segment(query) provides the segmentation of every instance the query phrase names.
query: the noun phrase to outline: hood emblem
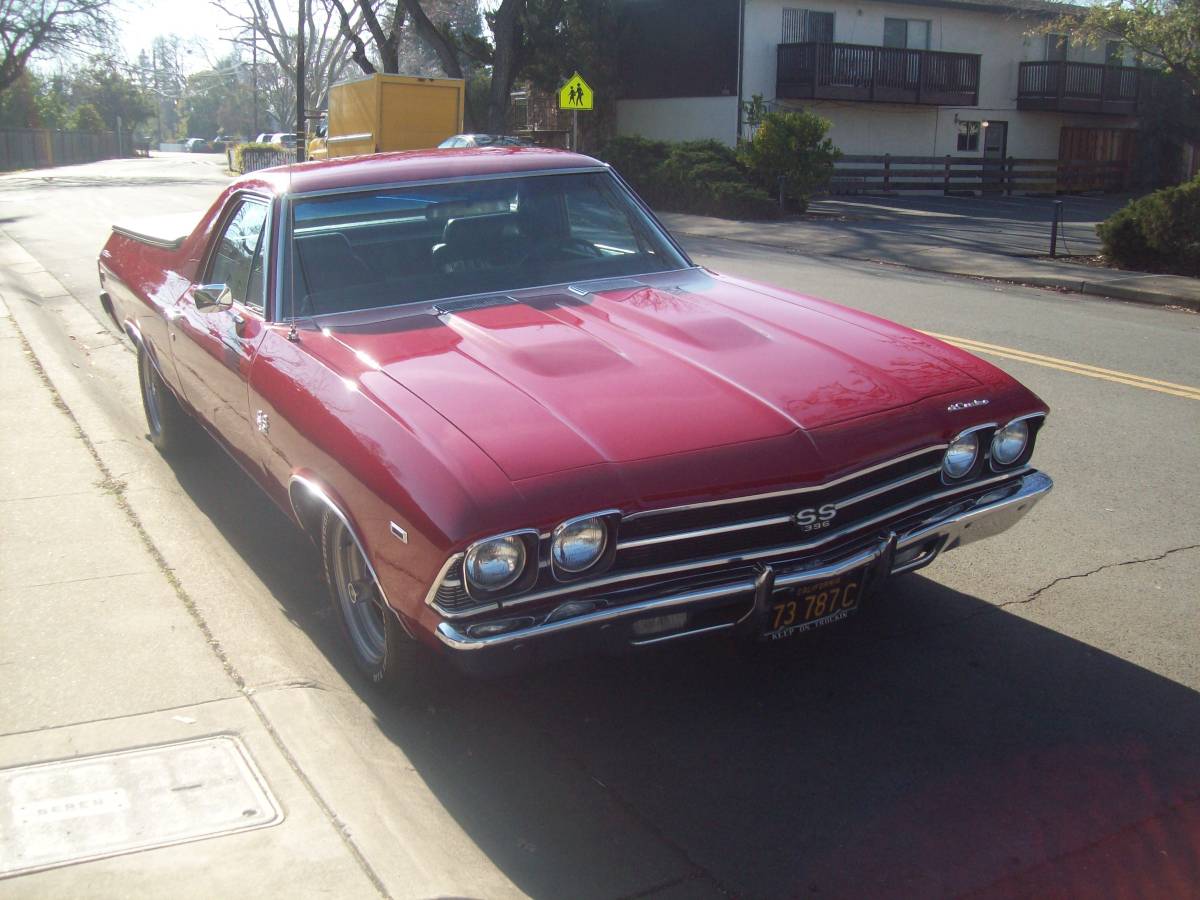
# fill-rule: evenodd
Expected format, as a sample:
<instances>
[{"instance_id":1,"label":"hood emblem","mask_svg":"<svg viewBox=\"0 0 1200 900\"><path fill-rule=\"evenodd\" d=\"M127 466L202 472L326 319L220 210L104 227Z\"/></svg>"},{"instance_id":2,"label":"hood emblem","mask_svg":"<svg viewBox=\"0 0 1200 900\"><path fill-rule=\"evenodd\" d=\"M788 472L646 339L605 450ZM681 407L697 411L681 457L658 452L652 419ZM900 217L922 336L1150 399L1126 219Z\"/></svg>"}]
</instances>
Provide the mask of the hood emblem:
<instances>
[{"instance_id":1,"label":"hood emblem","mask_svg":"<svg viewBox=\"0 0 1200 900\"><path fill-rule=\"evenodd\" d=\"M952 403L947 407L947 411L955 412L988 405L989 399L972 399L974 400L963 401Z\"/></svg>"}]
</instances>

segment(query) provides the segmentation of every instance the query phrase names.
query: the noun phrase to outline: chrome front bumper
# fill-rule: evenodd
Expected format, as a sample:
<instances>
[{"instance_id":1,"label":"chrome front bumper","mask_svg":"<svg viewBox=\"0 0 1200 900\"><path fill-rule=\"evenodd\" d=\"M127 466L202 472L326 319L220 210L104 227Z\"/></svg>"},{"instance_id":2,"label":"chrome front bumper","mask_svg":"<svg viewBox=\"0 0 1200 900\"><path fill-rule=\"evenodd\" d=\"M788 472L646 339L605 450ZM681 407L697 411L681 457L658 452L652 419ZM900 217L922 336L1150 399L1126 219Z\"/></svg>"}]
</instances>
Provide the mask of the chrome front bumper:
<instances>
[{"instance_id":1,"label":"chrome front bumper","mask_svg":"<svg viewBox=\"0 0 1200 900\"><path fill-rule=\"evenodd\" d=\"M903 532L881 535L877 544L816 568L793 563L785 567L760 566L756 575L619 605L493 635L473 637L449 621L439 623L436 634L443 644L454 651L521 650L557 642L550 639L580 638L593 633L599 645L643 645L738 627L765 610L766 601L772 589L814 583L864 568L876 579L921 568L945 551L1001 533L1021 519L1052 487L1052 480L1042 472L1034 471L977 497L940 508L915 524L910 522ZM707 605L740 597L747 601L747 613L736 621L641 638L632 632L632 622ZM494 656L467 652L453 656Z\"/></svg>"}]
</instances>

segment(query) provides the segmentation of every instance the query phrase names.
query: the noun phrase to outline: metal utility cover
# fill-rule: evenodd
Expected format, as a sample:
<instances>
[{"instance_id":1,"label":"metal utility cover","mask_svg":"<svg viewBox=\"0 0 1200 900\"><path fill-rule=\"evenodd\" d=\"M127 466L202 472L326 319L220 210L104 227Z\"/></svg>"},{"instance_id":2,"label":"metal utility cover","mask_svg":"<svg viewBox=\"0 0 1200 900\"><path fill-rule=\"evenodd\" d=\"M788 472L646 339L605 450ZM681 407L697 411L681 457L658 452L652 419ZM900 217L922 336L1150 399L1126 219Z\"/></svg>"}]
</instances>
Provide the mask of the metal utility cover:
<instances>
[{"instance_id":1,"label":"metal utility cover","mask_svg":"<svg viewBox=\"0 0 1200 900\"><path fill-rule=\"evenodd\" d=\"M272 825L281 821L284 815L240 740L232 735L219 735L200 739L0 770L0 878Z\"/></svg>"}]
</instances>

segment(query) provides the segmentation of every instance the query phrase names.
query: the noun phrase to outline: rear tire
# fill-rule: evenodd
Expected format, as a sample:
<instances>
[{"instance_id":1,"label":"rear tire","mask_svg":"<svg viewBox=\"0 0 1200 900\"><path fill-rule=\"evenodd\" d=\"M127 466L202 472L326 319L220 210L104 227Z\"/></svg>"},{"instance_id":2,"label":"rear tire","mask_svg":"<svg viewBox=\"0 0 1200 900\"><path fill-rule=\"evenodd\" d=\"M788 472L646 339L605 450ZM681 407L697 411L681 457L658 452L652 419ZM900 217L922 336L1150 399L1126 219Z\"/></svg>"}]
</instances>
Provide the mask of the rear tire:
<instances>
[{"instance_id":1,"label":"rear tire","mask_svg":"<svg viewBox=\"0 0 1200 900\"><path fill-rule=\"evenodd\" d=\"M194 446L197 427L166 384L151 361L144 347L138 346L138 370L143 408L145 413L150 441L163 455L172 456L182 455Z\"/></svg>"},{"instance_id":2,"label":"rear tire","mask_svg":"<svg viewBox=\"0 0 1200 900\"><path fill-rule=\"evenodd\" d=\"M395 689L400 687L406 694L415 692L428 661L424 648L405 631L394 611L389 608L354 537L341 519L327 509L322 516L320 542L331 603L358 669L374 685Z\"/></svg>"}]
</instances>

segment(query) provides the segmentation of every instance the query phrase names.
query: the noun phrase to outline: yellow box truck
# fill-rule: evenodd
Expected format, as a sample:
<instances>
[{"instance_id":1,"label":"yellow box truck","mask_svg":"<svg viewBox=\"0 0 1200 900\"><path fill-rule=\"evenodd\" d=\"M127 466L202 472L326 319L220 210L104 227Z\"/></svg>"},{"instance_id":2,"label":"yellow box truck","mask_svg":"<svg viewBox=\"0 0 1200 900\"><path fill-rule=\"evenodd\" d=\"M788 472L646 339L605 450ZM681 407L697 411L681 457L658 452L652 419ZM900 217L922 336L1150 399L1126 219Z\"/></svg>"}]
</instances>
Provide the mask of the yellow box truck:
<instances>
[{"instance_id":1,"label":"yellow box truck","mask_svg":"<svg viewBox=\"0 0 1200 900\"><path fill-rule=\"evenodd\" d=\"M364 78L337 84L330 88L327 134L309 144L309 158L321 158L435 147L448 137L462 132L464 109L464 83L462 79L432 78L377 73Z\"/></svg>"}]
</instances>

